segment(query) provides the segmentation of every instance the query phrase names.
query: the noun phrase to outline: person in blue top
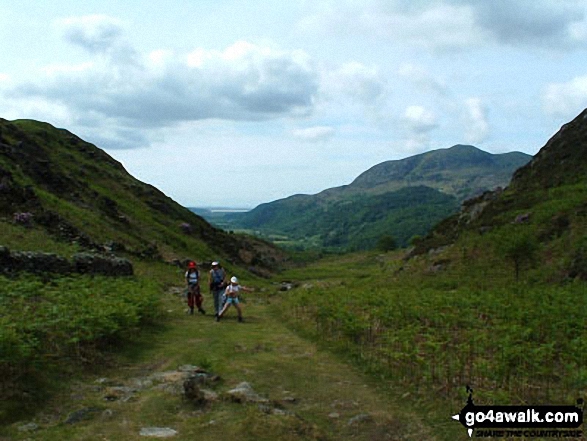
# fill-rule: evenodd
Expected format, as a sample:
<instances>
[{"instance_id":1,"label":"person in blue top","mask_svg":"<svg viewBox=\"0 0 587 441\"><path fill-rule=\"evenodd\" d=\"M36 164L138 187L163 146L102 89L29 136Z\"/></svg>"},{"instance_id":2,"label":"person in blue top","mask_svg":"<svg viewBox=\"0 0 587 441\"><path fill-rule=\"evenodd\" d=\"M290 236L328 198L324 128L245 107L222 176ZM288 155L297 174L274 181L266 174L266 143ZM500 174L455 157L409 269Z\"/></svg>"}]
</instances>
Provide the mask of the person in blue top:
<instances>
[{"instance_id":1,"label":"person in blue top","mask_svg":"<svg viewBox=\"0 0 587 441\"><path fill-rule=\"evenodd\" d=\"M203 298L200 288L200 275L197 266L196 262L190 261L187 268L185 275L186 282L188 291L187 294L187 301L189 309L189 313L192 314L194 313L194 306L196 306L198 310L201 314L205 314L205 310L202 308Z\"/></svg>"},{"instance_id":2,"label":"person in blue top","mask_svg":"<svg viewBox=\"0 0 587 441\"><path fill-rule=\"evenodd\" d=\"M225 289L227 285L226 278L226 274L225 270L221 267L218 261L213 261L211 265L212 267L209 273L209 284L210 292L213 298L214 304L215 314L217 318L223 306L222 301L222 297L224 293Z\"/></svg>"}]
</instances>

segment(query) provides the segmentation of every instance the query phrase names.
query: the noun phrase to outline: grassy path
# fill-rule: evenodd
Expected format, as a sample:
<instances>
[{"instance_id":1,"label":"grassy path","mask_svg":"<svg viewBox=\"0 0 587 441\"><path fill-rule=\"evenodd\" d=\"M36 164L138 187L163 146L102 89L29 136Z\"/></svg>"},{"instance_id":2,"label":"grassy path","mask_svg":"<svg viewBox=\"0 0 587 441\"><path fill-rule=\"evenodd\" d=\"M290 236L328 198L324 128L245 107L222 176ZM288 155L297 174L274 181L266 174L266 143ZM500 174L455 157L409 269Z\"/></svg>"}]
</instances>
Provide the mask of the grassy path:
<instances>
[{"instance_id":1,"label":"grassy path","mask_svg":"<svg viewBox=\"0 0 587 441\"><path fill-rule=\"evenodd\" d=\"M245 323L237 323L234 309L229 311L221 323L216 323L211 315L186 315L182 297L171 293L166 295L164 306L167 316L166 324L163 328L146 332L135 345L116 357L115 367L106 367L80 380L75 380L36 415L30 419L11 425L0 440L138 440L157 439L140 435L141 429L150 427L169 428L177 432L170 440L220 440L235 437L241 440L282 440L297 439L336 440L340 439L369 440L435 439L422 424L390 401L374 382L334 356L318 349L314 343L304 340L289 330L278 318L272 305L252 297L245 307ZM198 406L182 397L183 377L178 368L185 365L197 365L222 378L207 387L218 396L203 406ZM236 403L227 398L225 393L244 381L248 382L258 395L269 400L265 403ZM74 422L65 423L68 418Z\"/></svg>"}]
</instances>

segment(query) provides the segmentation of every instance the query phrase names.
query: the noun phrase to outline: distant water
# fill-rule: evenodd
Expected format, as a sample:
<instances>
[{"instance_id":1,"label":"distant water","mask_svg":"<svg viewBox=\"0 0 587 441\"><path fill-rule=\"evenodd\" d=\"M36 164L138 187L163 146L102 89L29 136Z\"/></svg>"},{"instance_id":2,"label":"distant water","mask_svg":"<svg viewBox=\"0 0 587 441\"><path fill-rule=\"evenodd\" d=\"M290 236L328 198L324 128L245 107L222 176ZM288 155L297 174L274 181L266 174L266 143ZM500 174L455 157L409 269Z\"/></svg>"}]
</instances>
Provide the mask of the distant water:
<instances>
[{"instance_id":1,"label":"distant water","mask_svg":"<svg viewBox=\"0 0 587 441\"><path fill-rule=\"evenodd\" d=\"M190 210L196 213L213 213L217 214L228 213L243 213L252 210L252 208L240 207L189 207Z\"/></svg>"},{"instance_id":2,"label":"distant water","mask_svg":"<svg viewBox=\"0 0 587 441\"><path fill-rule=\"evenodd\" d=\"M208 209L213 213L224 213L243 212L247 212L251 210L252 209L244 208L215 208L213 209Z\"/></svg>"}]
</instances>

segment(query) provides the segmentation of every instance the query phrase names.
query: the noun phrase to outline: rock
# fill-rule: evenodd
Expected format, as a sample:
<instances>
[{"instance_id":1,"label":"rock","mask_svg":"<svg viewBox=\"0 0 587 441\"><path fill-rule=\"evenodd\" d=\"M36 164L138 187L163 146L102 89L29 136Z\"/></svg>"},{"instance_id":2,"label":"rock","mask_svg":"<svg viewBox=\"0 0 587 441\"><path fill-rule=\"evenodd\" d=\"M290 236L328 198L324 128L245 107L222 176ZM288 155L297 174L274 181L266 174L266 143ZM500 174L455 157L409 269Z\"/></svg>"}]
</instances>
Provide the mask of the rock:
<instances>
[{"instance_id":1,"label":"rock","mask_svg":"<svg viewBox=\"0 0 587 441\"><path fill-rule=\"evenodd\" d=\"M256 393L248 382L242 382L233 389L228 391L226 395L233 401L241 403L267 403L270 401L266 398L262 397Z\"/></svg>"},{"instance_id":2,"label":"rock","mask_svg":"<svg viewBox=\"0 0 587 441\"><path fill-rule=\"evenodd\" d=\"M153 380L151 381L157 382L170 383L184 381L191 375L187 372L175 371L166 371L164 372L160 372L152 374L148 379Z\"/></svg>"},{"instance_id":3,"label":"rock","mask_svg":"<svg viewBox=\"0 0 587 441\"><path fill-rule=\"evenodd\" d=\"M31 422L26 424L25 424L18 427L18 431L23 432L30 432L38 430L39 426L35 423Z\"/></svg>"},{"instance_id":4,"label":"rock","mask_svg":"<svg viewBox=\"0 0 587 441\"><path fill-rule=\"evenodd\" d=\"M72 413L68 415L67 419L65 420L65 424L74 424L84 420L91 419L92 415L101 411L102 410L94 407L86 407L88 408L83 408Z\"/></svg>"},{"instance_id":5,"label":"rock","mask_svg":"<svg viewBox=\"0 0 587 441\"><path fill-rule=\"evenodd\" d=\"M328 417L332 419L336 419L340 418L340 414L337 412L333 412L329 414Z\"/></svg>"},{"instance_id":6,"label":"rock","mask_svg":"<svg viewBox=\"0 0 587 441\"><path fill-rule=\"evenodd\" d=\"M286 281L282 281L284 282L281 282L279 290L282 291L288 291L293 289L299 286L299 284L295 282Z\"/></svg>"},{"instance_id":7,"label":"rock","mask_svg":"<svg viewBox=\"0 0 587 441\"><path fill-rule=\"evenodd\" d=\"M196 379L192 378L188 378L183 384L185 398L191 402L197 405L201 405L206 404L207 400L206 401L206 396L200 388Z\"/></svg>"},{"instance_id":8,"label":"rock","mask_svg":"<svg viewBox=\"0 0 587 441\"><path fill-rule=\"evenodd\" d=\"M368 414L359 414L349 419L347 424L350 425L356 425L372 421L372 416Z\"/></svg>"},{"instance_id":9,"label":"rock","mask_svg":"<svg viewBox=\"0 0 587 441\"><path fill-rule=\"evenodd\" d=\"M531 214L532 213L526 213L518 215L517 215L513 223L518 224L526 223L530 220Z\"/></svg>"},{"instance_id":10,"label":"rock","mask_svg":"<svg viewBox=\"0 0 587 441\"><path fill-rule=\"evenodd\" d=\"M213 391L205 389L201 389L201 391L204 395L206 402L212 402L217 401L219 397L217 393Z\"/></svg>"},{"instance_id":11,"label":"rock","mask_svg":"<svg viewBox=\"0 0 587 441\"><path fill-rule=\"evenodd\" d=\"M114 411L110 409L107 409L102 412L102 418L107 419L109 419L113 417L114 415Z\"/></svg>"},{"instance_id":12,"label":"rock","mask_svg":"<svg viewBox=\"0 0 587 441\"><path fill-rule=\"evenodd\" d=\"M261 412L272 415L281 416L292 415L291 413L285 410L268 405L264 404L259 404L258 407Z\"/></svg>"},{"instance_id":13,"label":"rock","mask_svg":"<svg viewBox=\"0 0 587 441\"><path fill-rule=\"evenodd\" d=\"M166 438L175 436L178 432L174 429L168 428L148 427L150 428L142 428L139 433L140 436L160 438Z\"/></svg>"},{"instance_id":14,"label":"rock","mask_svg":"<svg viewBox=\"0 0 587 441\"><path fill-rule=\"evenodd\" d=\"M192 373L193 372L203 373L207 372L203 369L197 366L193 365L183 365L178 367L178 371L183 372L188 372Z\"/></svg>"},{"instance_id":15,"label":"rock","mask_svg":"<svg viewBox=\"0 0 587 441\"><path fill-rule=\"evenodd\" d=\"M137 390L129 387L123 386L118 386L112 387L107 388L106 393L103 399L110 401L115 401L119 400L123 402L126 402L133 398Z\"/></svg>"}]
</instances>

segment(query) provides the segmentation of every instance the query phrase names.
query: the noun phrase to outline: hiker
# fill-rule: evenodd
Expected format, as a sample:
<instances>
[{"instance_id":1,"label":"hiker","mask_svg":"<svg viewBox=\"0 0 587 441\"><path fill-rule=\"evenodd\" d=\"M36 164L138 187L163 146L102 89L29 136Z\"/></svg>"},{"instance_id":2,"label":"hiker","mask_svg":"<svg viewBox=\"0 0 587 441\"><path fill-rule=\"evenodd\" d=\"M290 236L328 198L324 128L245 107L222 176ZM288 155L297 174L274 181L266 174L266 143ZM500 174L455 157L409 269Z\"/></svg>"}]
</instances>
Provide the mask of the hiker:
<instances>
[{"instance_id":1,"label":"hiker","mask_svg":"<svg viewBox=\"0 0 587 441\"><path fill-rule=\"evenodd\" d=\"M203 297L200 290L200 275L197 266L196 262L190 261L187 268L185 275L187 286L187 299L189 310L189 314L193 315L194 311L194 306L196 306L198 310L201 314L205 314L205 311L202 307Z\"/></svg>"},{"instance_id":2,"label":"hiker","mask_svg":"<svg viewBox=\"0 0 587 441\"><path fill-rule=\"evenodd\" d=\"M225 270L221 267L218 261L214 261L212 264L212 268L209 273L209 284L210 292L213 298L214 304L215 314L217 318L223 306L222 299L227 284L226 279L226 274Z\"/></svg>"},{"instance_id":3,"label":"hiker","mask_svg":"<svg viewBox=\"0 0 587 441\"><path fill-rule=\"evenodd\" d=\"M226 302L223 308L215 320L219 321L223 315L232 303L236 307L238 314L238 321L241 322L243 321L242 314L242 310L239 304L239 292L241 291L250 292L255 291L251 288L248 288L239 284L237 277L233 276L230 280L230 284L226 287L225 294L226 298Z\"/></svg>"}]
</instances>

